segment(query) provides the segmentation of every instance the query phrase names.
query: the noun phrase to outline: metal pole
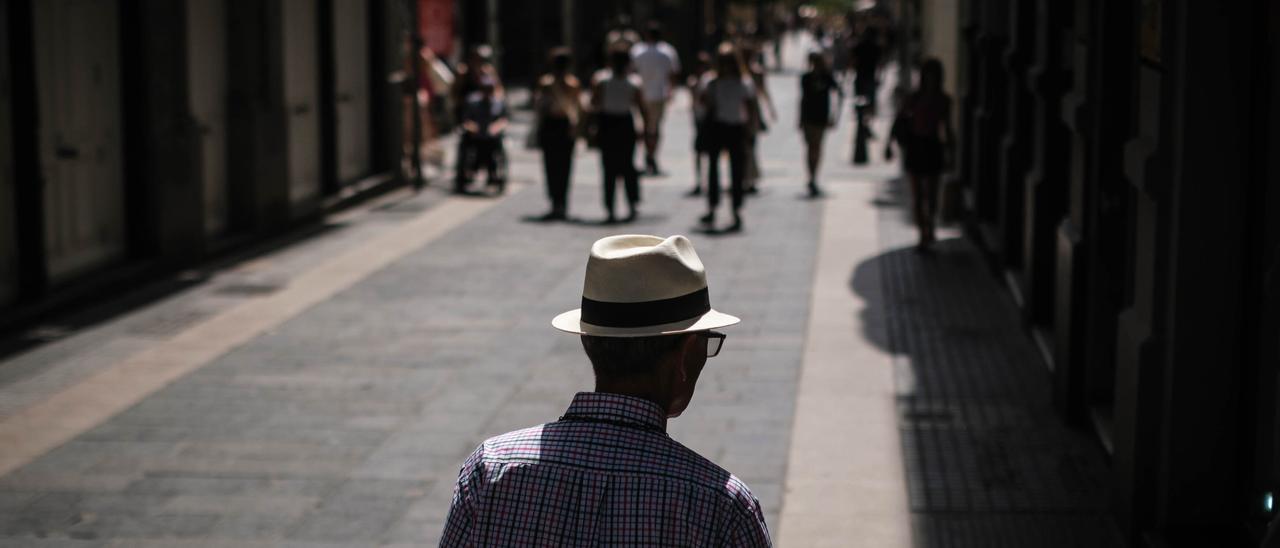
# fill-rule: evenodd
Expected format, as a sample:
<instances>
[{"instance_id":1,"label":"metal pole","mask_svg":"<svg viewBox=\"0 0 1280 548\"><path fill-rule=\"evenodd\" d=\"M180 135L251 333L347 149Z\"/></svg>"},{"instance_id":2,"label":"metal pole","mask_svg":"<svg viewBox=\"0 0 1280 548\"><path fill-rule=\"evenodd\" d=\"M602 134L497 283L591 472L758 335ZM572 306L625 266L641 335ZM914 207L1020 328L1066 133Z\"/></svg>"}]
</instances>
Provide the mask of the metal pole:
<instances>
[{"instance_id":1,"label":"metal pole","mask_svg":"<svg viewBox=\"0 0 1280 548\"><path fill-rule=\"evenodd\" d=\"M413 91L411 98L412 124L412 184L415 191L421 190L425 185L425 179L423 175L421 151L423 144L423 131L421 117L421 106L419 102L419 84L422 80L422 55L421 50L424 46L419 24L419 9L418 0L405 0L409 3L410 33L411 48L408 53L411 57L411 84Z\"/></svg>"}]
</instances>

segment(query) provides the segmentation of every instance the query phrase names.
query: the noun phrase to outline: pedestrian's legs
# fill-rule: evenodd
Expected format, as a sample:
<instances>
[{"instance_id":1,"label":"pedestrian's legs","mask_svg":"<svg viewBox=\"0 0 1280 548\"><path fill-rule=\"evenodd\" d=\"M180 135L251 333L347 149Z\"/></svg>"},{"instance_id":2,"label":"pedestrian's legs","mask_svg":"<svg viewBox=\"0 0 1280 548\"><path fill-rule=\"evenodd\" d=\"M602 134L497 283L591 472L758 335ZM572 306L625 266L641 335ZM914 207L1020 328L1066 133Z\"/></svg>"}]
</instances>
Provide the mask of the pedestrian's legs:
<instances>
[{"instance_id":1,"label":"pedestrian's legs","mask_svg":"<svg viewBox=\"0 0 1280 548\"><path fill-rule=\"evenodd\" d=\"M572 156L571 141L566 142L563 136L545 134L539 137L543 149L544 171L548 195L551 205L551 210L547 217L551 218L563 218L566 214L568 183L568 173Z\"/></svg>"},{"instance_id":2,"label":"pedestrian's legs","mask_svg":"<svg viewBox=\"0 0 1280 548\"><path fill-rule=\"evenodd\" d=\"M616 220L614 212L615 194L615 183L621 173L620 164L619 144L610 129L601 129L600 142L603 176L602 180L604 205L608 221L612 222Z\"/></svg>"},{"instance_id":3,"label":"pedestrian's legs","mask_svg":"<svg viewBox=\"0 0 1280 548\"><path fill-rule=\"evenodd\" d=\"M643 136L645 152L646 167L650 174L658 174L659 170L656 160L656 154L659 145L660 133L665 107L665 101L645 101L646 116Z\"/></svg>"},{"instance_id":4,"label":"pedestrian's legs","mask_svg":"<svg viewBox=\"0 0 1280 548\"><path fill-rule=\"evenodd\" d=\"M687 194L690 196L696 196L701 194L704 180L703 171L703 159L707 154L707 142L709 138L709 123L705 121L695 121L694 129L695 133L695 138L693 143L694 161L694 188Z\"/></svg>"},{"instance_id":5,"label":"pedestrian's legs","mask_svg":"<svg viewBox=\"0 0 1280 548\"><path fill-rule=\"evenodd\" d=\"M455 192L464 192L470 181L471 176L470 171L471 157L474 147L472 144L472 139L468 134L464 133L458 138L456 159Z\"/></svg>"},{"instance_id":6,"label":"pedestrian's legs","mask_svg":"<svg viewBox=\"0 0 1280 548\"><path fill-rule=\"evenodd\" d=\"M745 199L746 189L745 182L748 154L743 126L738 126L734 131L730 131L731 136L728 149L730 159L731 185L730 189L734 219L731 229L741 229L741 223L740 210Z\"/></svg>"},{"instance_id":7,"label":"pedestrian's legs","mask_svg":"<svg viewBox=\"0 0 1280 548\"><path fill-rule=\"evenodd\" d=\"M923 204L925 234L928 242L931 243L936 239L935 228L935 224L937 213L936 209L938 194L938 179L937 175L930 175L921 177L921 190L923 194L922 200Z\"/></svg>"},{"instance_id":8,"label":"pedestrian's legs","mask_svg":"<svg viewBox=\"0 0 1280 548\"><path fill-rule=\"evenodd\" d=\"M719 204L721 194L719 161L725 144L725 136L722 124L711 124L707 130L712 132L710 136L711 140L708 156L708 168L706 181L709 211L707 215L703 218L703 222L711 224L714 220L714 214Z\"/></svg>"},{"instance_id":9,"label":"pedestrian's legs","mask_svg":"<svg viewBox=\"0 0 1280 548\"><path fill-rule=\"evenodd\" d=\"M635 168L633 160L636 146L636 140L633 133L630 139L624 143L623 149L620 153L625 159L625 165L621 165L622 175L624 182L628 206L628 213L627 220L633 220L637 213L637 205L640 201L640 190L637 170Z\"/></svg>"},{"instance_id":10,"label":"pedestrian's legs","mask_svg":"<svg viewBox=\"0 0 1280 548\"><path fill-rule=\"evenodd\" d=\"M817 174L821 161L826 127L816 124L806 124L803 128L807 150L808 186L810 195L816 196L819 192L817 184Z\"/></svg>"},{"instance_id":11,"label":"pedestrian's legs","mask_svg":"<svg viewBox=\"0 0 1280 548\"><path fill-rule=\"evenodd\" d=\"M700 151L694 150L694 170L695 174L694 181L694 187L690 194L695 195L701 193L703 178L703 159L704 153Z\"/></svg>"},{"instance_id":12,"label":"pedestrian's legs","mask_svg":"<svg viewBox=\"0 0 1280 548\"><path fill-rule=\"evenodd\" d=\"M570 176L573 172L573 141L571 137L561 142L561 150L559 150L559 161L558 165L559 171L556 185L559 190L559 194L557 205L562 216L568 216L568 187L570 187Z\"/></svg>"},{"instance_id":13,"label":"pedestrian's legs","mask_svg":"<svg viewBox=\"0 0 1280 548\"><path fill-rule=\"evenodd\" d=\"M910 183L913 217L918 233L918 241L917 248L922 250L929 243L928 236L928 215L925 204L927 191L926 186L925 177L914 174L909 174L908 177Z\"/></svg>"},{"instance_id":14,"label":"pedestrian's legs","mask_svg":"<svg viewBox=\"0 0 1280 548\"><path fill-rule=\"evenodd\" d=\"M614 168L612 159L606 159L602 177L604 206L608 221L612 223L615 219L614 209L615 195L615 186L618 175L617 170Z\"/></svg>"}]
</instances>

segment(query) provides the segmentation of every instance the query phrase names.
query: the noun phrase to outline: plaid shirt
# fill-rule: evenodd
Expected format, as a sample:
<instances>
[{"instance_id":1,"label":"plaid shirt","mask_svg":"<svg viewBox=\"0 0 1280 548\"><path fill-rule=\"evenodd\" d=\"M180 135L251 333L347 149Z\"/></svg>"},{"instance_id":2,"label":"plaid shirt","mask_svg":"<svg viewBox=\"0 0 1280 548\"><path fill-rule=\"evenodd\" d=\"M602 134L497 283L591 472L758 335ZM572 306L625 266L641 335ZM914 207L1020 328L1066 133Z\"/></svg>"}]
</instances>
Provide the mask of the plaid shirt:
<instances>
[{"instance_id":1,"label":"plaid shirt","mask_svg":"<svg viewBox=\"0 0 1280 548\"><path fill-rule=\"evenodd\" d=\"M440 546L710 546L759 547L772 545L759 503L741 480L671 438L665 432L666 419L662 410L651 402L629 396L586 392L577 394L565 415L558 421L491 438L479 446L462 465Z\"/></svg>"}]
</instances>

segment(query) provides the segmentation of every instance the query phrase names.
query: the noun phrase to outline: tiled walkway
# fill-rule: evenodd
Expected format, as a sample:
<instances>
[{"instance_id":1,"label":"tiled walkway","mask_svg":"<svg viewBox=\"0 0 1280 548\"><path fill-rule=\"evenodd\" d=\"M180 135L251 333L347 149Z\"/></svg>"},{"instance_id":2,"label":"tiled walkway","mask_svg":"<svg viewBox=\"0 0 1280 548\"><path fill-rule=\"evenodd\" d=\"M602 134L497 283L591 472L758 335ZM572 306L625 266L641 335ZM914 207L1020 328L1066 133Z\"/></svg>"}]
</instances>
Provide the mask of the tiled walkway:
<instances>
[{"instance_id":1,"label":"tiled walkway","mask_svg":"<svg viewBox=\"0 0 1280 548\"><path fill-rule=\"evenodd\" d=\"M958 237L944 238L933 253L922 255L914 252L915 234L905 211L897 205L908 199L891 180L881 185L880 235L884 252L871 263L861 264L850 279L853 292L882 299L888 337L880 342L894 354L898 376L900 424L916 545L932 547L1099 547L1123 545L1108 512L1102 449L1086 435L1066 428L1052 410L1050 375L1018 320L1020 312L971 241ZM875 268L882 274L873 282L864 281L863 271Z\"/></svg>"}]
</instances>

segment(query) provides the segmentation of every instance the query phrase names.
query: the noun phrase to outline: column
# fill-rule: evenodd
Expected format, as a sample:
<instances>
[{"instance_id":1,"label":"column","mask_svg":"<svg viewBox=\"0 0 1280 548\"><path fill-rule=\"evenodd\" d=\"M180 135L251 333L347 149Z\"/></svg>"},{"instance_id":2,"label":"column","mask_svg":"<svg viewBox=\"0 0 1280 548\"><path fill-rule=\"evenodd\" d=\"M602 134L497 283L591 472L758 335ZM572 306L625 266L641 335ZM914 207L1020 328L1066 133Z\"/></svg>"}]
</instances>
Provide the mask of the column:
<instances>
[{"instance_id":1,"label":"column","mask_svg":"<svg viewBox=\"0 0 1280 548\"><path fill-rule=\"evenodd\" d=\"M997 221L1001 239L998 245L1004 267L1015 272L1023 269L1022 246L1025 215L1025 176L1030 164L1030 135L1032 123L1031 96L1026 74L1034 51L1035 26L1034 5L1027 2L1011 2L1007 8L1008 37L1001 56L1001 67L1005 75L1004 125L997 158L998 163L999 207ZM1022 285L1023 277L1014 275L1008 277L1020 303L1026 308L1025 289Z\"/></svg>"},{"instance_id":2,"label":"column","mask_svg":"<svg viewBox=\"0 0 1280 548\"><path fill-rule=\"evenodd\" d=\"M978 67L975 73L978 79L977 99L973 114L974 137L969 145L973 161L972 184L975 191L977 220L985 244L999 255L1001 240L996 226L1000 216L999 145L1006 115L1007 75L1001 64L1000 57L1007 39L1009 13L1006 6L998 2L987 2L980 9L977 33Z\"/></svg>"},{"instance_id":3,"label":"column","mask_svg":"<svg viewBox=\"0 0 1280 548\"><path fill-rule=\"evenodd\" d=\"M205 244L204 194L201 182L198 129L191 116L189 83L186 78L188 64L186 3L167 0L141 0L125 5L122 30L123 36L122 62L125 96L127 226L132 254L162 258L168 264L180 264L201 256Z\"/></svg>"}]
</instances>

